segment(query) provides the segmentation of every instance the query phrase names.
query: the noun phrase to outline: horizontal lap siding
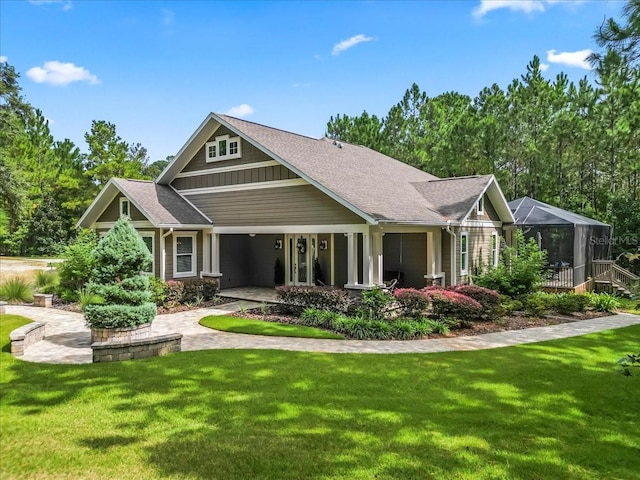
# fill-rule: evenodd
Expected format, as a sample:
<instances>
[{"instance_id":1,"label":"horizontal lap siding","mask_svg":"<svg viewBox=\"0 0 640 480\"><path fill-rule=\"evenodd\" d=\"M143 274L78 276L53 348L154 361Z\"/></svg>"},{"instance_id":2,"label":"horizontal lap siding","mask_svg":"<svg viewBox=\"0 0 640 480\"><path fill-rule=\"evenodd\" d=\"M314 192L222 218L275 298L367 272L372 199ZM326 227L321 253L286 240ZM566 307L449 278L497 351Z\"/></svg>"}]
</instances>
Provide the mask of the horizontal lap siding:
<instances>
[{"instance_id":1,"label":"horizontal lap siding","mask_svg":"<svg viewBox=\"0 0 640 480\"><path fill-rule=\"evenodd\" d=\"M283 166L279 165L275 166L263 167L250 169L210 174L193 177L176 178L171 185L178 190L215 187L222 186L284 180L299 178L297 175Z\"/></svg>"},{"instance_id":2,"label":"horizontal lap siding","mask_svg":"<svg viewBox=\"0 0 640 480\"><path fill-rule=\"evenodd\" d=\"M211 162L206 162L205 157L205 145L203 145L182 170L182 172L189 172L220 167L226 167L234 165L240 165L250 163L272 160L270 157L249 143L240 138L241 146L241 158L237 159ZM220 127L207 141L213 141L216 137L226 135L232 137L237 136L225 127Z\"/></svg>"},{"instance_id":3,"label":"horizontal lap siding","mask_svg":"<svg viewBox=\"0 0 640 480\"><path fill-rule=\"evenodd\" d=\"M461 233L467 232L468 236L469 268L468 267L469 274L474 274L475 270L483 266L488 266L490 260L491 244L491 232L498 232L498 245L500 242L500 229L492 228L470 227L462 227ZM457 259L458 271L458 283L468 283L470 279L469 275L460 276L460 238L459 234L457 239L458 243Z\"/></svg>"},{"instance_id":4,"label":"horizontal lap siding","mask_svg":"<svg viewBox=\"0 0 640 480\"><path fill-rule=\"evenodd\" d=\"M344 224L353 224L364 223L363 219L310 185L289 187L273 188L245 191L225 192L186 196L192 203L213 221L214 226L250 226L295 225Z\"/></svg>"},{"instance_id":5,"label":"horizontal lap siding","mask_svg":"<svg viewBox=\"0 0 640 480\"><path fill-rule=\"evenodd\" d=\"M114 198L114 199L99 217L97 222L113 222L117 221L120 217L120 205L119 200L125 196L119 195ZM131 220L137 221L142 220L148 220L130 201L130 216Z\"/></svg>"}]
</instances>

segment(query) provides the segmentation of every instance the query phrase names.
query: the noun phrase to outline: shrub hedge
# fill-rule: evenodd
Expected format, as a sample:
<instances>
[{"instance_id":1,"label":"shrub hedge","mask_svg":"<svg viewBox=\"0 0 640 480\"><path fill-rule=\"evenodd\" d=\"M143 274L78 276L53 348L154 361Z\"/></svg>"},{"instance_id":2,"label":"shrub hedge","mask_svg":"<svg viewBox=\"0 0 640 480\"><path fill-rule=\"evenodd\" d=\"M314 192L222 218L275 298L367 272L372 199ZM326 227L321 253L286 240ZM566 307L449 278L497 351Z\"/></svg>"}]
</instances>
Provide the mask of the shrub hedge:
<instances>
[{"instance_id":1,"label":"shrub hedge","mask_svg":"<svg viewBox=\"0 0 640 480\"><path fill-rule=\"evenodd\" d=\"M395 290L393 294L400 307L403 316L418 318L423 317L430 305L430 298L425 291L412 288L401 288Z\"/></svg>"},{"instance_id":2,"label":"shrub hedge","mask_svg":"<svg viewBox=\"0 0 640 480\"><path fill-rule=\"evenodd\" d=\"M454 291L477 301L481 305L482 309L481 316L486 319L493 319L499 317L501 312L501 302L500 295L494 290L480 286L470 285L458 285L451 288Z\"/></svg>"},{"instance_id":3,"label":"shrub hedge","mask_svg":"<svg viewBox=\"0 0 640 480\"><path fill-rule=\"evenodd\" d=\"M482 305L477 301L461 293L436 287L427 287L424 291L431 301L432 307L432 314L439 318L446 318L451 317L462 320L472 320L481 318L482 314Z\"/></svg>"},{"instance_id":4,"label":"shrub hedge","mask_svg":"<svg viewBox=\"0 0 640 480\"><path fill-rule=\"evenodd\" d=\"M353 306L354 301L346 290L332 287L321 287L315 286L311 287L299 286L281 286L276 288L276 293L277 297L283 304L283 309L288 313L299 315L306 308L315 308L321 310L327 310L339 313L346 313Z\"/></svg>"}]
</instances>

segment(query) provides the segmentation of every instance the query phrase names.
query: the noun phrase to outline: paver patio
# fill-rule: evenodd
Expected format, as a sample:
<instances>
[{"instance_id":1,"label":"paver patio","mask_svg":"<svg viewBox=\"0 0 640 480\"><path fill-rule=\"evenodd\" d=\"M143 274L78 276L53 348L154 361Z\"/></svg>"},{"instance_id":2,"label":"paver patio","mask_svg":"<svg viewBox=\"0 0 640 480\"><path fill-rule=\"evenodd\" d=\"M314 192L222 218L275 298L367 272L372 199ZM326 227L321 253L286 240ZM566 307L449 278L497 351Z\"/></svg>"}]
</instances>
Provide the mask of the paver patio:
<instances>
[{"instance_id":1,"label":"paver patio","mask_svg":"<svg viewBox=\"0 0 640 480\"><path fill-rule=\"evenodd\" d=\"M640 315L623 314L549 326L484 334L475 336L403 341L368 341L273 337L239 334L217 331L199 325L198 321L205 316L222 315L245 308L258 307L258 302L239 301L219 306L157 316L152 325L152 333L159 334L176 332L183 334L182 351L214 349L274 349L296 351L336 353L426 353L447 351L489 349L582 335L595 332L640 324ZM22 359L33 362L48 363L91 363L90 333L82 314L47 308L28 306L7 306L7 313L20 315L46 324L45 339L27 348Z\"/></svg>"}]
</instances>

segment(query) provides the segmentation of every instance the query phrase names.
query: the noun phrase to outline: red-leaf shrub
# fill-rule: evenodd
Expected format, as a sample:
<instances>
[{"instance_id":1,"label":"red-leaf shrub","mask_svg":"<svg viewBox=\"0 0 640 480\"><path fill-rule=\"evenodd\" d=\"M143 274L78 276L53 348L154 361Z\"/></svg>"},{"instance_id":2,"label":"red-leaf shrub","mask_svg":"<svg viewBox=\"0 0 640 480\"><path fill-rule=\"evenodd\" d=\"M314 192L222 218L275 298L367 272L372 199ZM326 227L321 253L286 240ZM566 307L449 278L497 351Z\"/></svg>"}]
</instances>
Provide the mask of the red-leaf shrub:
<instances>
[{"instance_id":1,"label":"red-leaf shrub","mask_svg":"<svg viewBox=\"0 0 640 480\"><path fill-rule=\"evenodd\" d=\"M417 318L422 317L429 306L430 300L426 292L412 288L400 288L395 290L393 294L401 309L404 316L408 316Z\"/></svg>"},{"instance_id":2,"label":"red-leaf shrub","mask_svg":"<svg viewBox=\"0 0 640 480\"><path fill-rule=\"evenodd\" d=\"M440 288L427 287L423 290L431 301L433 314L439 317L444 318L450 317L462 320L469 320L479 318L482 312L482 307L479 302L467 296L457 292Z\"/></svg>"},{"instance_id":3,"label":"red-leaf shrub","mask_svg":"<svg viewBox=\"0 0 640 480\"><path fill-rule=\"evenodd\" d=\"M499 294L496 291L483 287L471 285L459 285L449 288L455 292L460 293L477 301L482 307L482 315L484 318L491 319L498 317L500 315L501 307L501 302Z\"/></svg>"}]
</instances>

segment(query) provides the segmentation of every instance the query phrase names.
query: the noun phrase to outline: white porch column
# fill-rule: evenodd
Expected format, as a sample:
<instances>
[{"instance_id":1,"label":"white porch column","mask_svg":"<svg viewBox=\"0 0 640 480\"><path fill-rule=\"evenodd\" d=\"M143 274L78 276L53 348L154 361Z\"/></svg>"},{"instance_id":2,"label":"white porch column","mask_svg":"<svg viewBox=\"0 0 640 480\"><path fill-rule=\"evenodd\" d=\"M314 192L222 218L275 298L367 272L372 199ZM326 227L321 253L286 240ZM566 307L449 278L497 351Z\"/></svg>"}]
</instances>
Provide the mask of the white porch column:
<instances>
[{"instance_id":1,"label":"white porch column","mask_svg":"<svg viewBox=\"0 0 640 480\"><path fill-rule=\"evenodd\" d=\"M172 234L174 230L171 228L165 233L163 229L160 229L160 248L161 256L160 261L161 259L160 272L160 279L165 282L166 278L166 237Z\"/></svg>"},{"instance_id":2,"label":"white porch column","mask_svg":"<svg viewBox=\"0 0 640 480\"><path fill-rule=\"evenodd\" d=\"M383 237L381 232L372 232L372 248L373 270L373 274L371 278L372 284L377 285L382 285L384 280L383 277L383 264L384 266L383 257Z\"/></svg>"},{"instance_id":3,"label":"white porch column","mask_svg":"<svg viewBox=\"0 0 640 480\"><path fill-rule=\"evenodd\" d=\"M357 239L356 234L352 233L348 233L347 236L348 243L347 248L347 286L353 286L357 285L358 278L357 263L358 263L357 256Z\"/></svg>"},{"instance_id":4,"label":"white porch column","mask_svg":"<svg viewBox=\"0 0 640 480\"><path fill-rule=\"evenodd\" d=\"M214 233L211 236L211 273L215 276L221 276L220 269L220 234Z\"/></svg>"},{"instance_id":5,"label":"white porch column","mask_svg":"<svg viewBox=\"0 0 640 480\"><path fill-rule=\"evenodd\" d=\"M372 236L368 233L363 233L362 236L363 241L362 258L363 267L362 284L367 287L372 285L373 271L372 246Z\"/></svg>"},{"instance_id":6,"label":"white porch column","mask_svg":"<svg viewBox=\"0 0 640 480\"><path fill-rule=\"evenodd\" d=\"M201 274L211 273L211 234L209 231L203 230L203 269Z\"/></svg>"},{"instance_id":7,"label":"white porch column","mask_svg":"<svg viewBox=\"0 0 640 480\"><path fill-rule=\"evenodd\" d=\"M330 275L330 284L331 286L335 286L335 234L331 232L330 243L330 268L331 270Z\"/></svg>"},{"instance_id":8,"label":"white porch column","mask_svg":"<svg viewBox=\"0 0 640 480\"><path fill-rule=\"evenodd\" d=\"M426 237L427 259L427 275L432 276L436 274L436 265L434 245L434 235L431 231L427 233Z\"/></svg>"}]
</instances>

